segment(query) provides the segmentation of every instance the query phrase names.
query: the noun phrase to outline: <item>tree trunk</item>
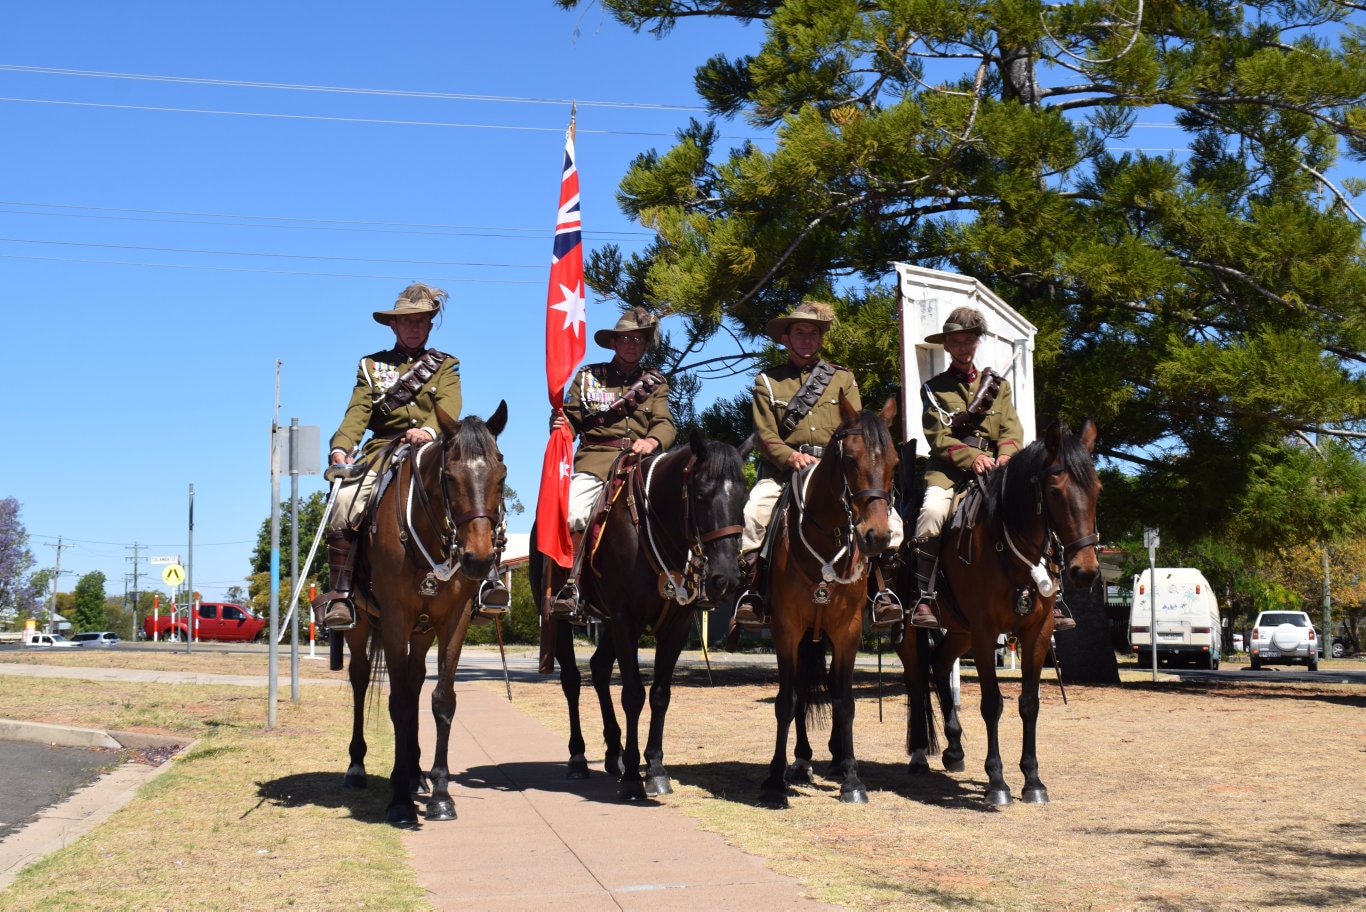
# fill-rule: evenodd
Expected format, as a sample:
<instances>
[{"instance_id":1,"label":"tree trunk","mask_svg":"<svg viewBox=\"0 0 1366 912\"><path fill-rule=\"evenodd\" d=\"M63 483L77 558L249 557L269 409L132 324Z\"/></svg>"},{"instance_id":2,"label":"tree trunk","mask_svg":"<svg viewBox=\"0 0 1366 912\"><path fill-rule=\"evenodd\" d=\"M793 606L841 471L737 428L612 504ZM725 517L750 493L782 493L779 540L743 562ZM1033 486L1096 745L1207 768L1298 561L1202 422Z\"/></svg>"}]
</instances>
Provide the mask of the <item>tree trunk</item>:
<instances>
[{"instance_id":1,"label":"tree trunk","mask_svg":"<svg viewBox=\"0 0 1366 912\"><path fill-rule=\"evenodd\" d=\"M1118 684L1120 680L1112 636L1112 623L1107 610L1104 587L1098 585L1089 591L1066 594L1067 611L1076 619L1076 629L1055 634L1057 657L1064 683L1091 684Z\"/></svg>"}]
</instances>

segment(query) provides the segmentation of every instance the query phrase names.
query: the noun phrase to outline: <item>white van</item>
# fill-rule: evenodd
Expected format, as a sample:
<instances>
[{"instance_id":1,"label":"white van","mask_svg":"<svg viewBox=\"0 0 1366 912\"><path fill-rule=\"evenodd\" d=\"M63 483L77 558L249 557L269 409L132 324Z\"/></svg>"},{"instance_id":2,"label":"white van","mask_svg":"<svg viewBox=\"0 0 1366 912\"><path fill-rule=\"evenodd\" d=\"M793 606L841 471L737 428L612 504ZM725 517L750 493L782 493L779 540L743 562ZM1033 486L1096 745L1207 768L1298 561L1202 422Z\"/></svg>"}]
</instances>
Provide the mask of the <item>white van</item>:
<instances>
[{"instance_id":1,"label":"white van","mask_svg":"<svg viewBox=\"0 0 1366 912\"><path fill-rule=\"evenodd\" d=\"M1157 658L1160 663L1189 662L1205 669L1218 669L1222 653L1222 625L1217 601L1208 582L1197 568L1156 568L1156 586L1150 580L1150 570L1145 570L1134 578L1129 633L1129 641L1142 667L1151 667L1153 598L1155 592Z\"/></svg>"}]
</instances>

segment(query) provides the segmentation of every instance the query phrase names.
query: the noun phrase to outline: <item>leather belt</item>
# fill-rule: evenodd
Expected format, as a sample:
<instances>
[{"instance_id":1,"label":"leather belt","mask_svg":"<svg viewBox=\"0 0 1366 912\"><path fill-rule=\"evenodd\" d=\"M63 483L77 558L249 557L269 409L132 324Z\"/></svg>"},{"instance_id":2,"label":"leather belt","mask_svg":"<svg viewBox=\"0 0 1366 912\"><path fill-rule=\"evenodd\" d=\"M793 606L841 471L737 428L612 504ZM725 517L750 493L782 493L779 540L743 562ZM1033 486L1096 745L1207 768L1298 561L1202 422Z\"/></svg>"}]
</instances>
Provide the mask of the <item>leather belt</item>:
<instances>
[{"instance_id":1,"label":"leather belt","mask_svg":"<svg viewBox=\"0 0 1366 912\"><path fill-rule=\"evenodd\" d=\"M972 435L966 437L960 438L960 442L968 446L973 447L986 452L991 452L994 447L992 442L976 435Z\"/></svg>"},{"instance_id":2,"label":"leather belt","mask_svg":"<svg viewBox=\"0 0 1366 912\"><path fill-rule=\"evenodd\" d=\"M798 451L818 458L822 457L826 447L802 444L797 447Z\"/></svg>"},{"instance_id":3,"label":"leather belt","mask_svg":"<svg viewBox=\"0 0 1366 912\"><path fill-rule=\"evenodd\" d=\"M583 438L584 445L594 446L602 446L626 449L632 445L633 441L631 437L608 437L589 435Z\"/></svg>"}]
</instances>

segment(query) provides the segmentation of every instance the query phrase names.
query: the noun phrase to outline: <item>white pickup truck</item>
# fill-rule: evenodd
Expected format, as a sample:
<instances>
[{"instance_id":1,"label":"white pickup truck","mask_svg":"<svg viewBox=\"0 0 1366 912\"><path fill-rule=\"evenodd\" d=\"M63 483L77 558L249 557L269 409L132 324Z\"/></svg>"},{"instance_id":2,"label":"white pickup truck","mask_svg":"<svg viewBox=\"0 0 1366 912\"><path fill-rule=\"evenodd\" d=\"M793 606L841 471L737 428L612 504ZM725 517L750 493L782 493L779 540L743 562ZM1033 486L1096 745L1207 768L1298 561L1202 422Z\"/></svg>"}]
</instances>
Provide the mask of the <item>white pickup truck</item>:
<instances>
[{"instance_id":1,"label":"white pickup truck","mask_svg":"<svg viewBox=\"0 0 1366 912\"><path fill-rule=\"evenodd\" d=\"M59 634L34 633L28 639L24 641L23 645L28 647L51 648L75 648L76 644Z\"/></svg>"}]
</instances>

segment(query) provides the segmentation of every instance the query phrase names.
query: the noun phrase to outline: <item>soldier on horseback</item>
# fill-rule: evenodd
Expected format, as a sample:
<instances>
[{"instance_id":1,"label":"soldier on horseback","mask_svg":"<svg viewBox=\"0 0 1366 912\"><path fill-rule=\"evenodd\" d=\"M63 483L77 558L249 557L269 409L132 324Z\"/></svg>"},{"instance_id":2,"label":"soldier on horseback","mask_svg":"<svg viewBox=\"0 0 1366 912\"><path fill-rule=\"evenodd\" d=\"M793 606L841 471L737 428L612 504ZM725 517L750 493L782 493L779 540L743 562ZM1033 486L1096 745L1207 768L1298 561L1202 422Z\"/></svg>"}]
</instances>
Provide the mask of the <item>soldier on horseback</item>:
<instances>
[{"instance_id":1,"label":"soldier on horseback","mask_svg":"<svg viewBox=\"0 0 1366 912\"><path fill-rule=\"evenodd\" d=\"M328 630L346 630L356 624L355 605L351 592L356 534L380 474L386 470L384 450L399 441L418 448L438 438L437 406L452 419L459 417L462 404L459 359L426 346L434 322L448 296L444 291L416 282L400 294L393 308L372 313L375 321L392 329L396 345L360 359L356 383L339 429L331 438L330 464L355 466L337 490L327 534L331 575L330 589L314 602L315 615ZM489 614L505 613L510 600L495 568L475 599L481 612ZM372 437L360 446L368 429Z\"/></svg>"},{"instance_id":2,"label":"soldier on horseback","mask_svg":"<svg viewBox=\"0 0 1366 912\"><path fill-rule=\"evenodd\" d=\"M764 625L766 582L761 548L775 507L784 488L796 472L819 461L841 421L838 403L841 392L855 409L862 409L856 380L848 369L820 359L825 332L835 322L832 308L823 302L803 301L788 315L771 320L766 327L767 336L788 350L788 362L756 374L752 398L753 421L761 458L759 478L748 497L741 549L742 572L748 572L747 590L738 598L726 647L733 651L741 629L759 630ZM899 600L880 582L872 602L874 629L890 628L902 620L903 612ZM891 577L891 565L903 536L901 517L894 509L888 512L892 538L890 546L879 558L883 578Z\"/></svg>"},{"instance_id":3,"label":"soldier on horseback","mask_svg":"<svg viewBox=\"0 0 1366 912\"><path fill-rule=\"evenodd\" d=\"M596 344L615 353L610 361L587 365L578 372L568 388L563 410L552 413L551 431L568 424L579 439L570 484L568 523L575 542L576 560L570 581L550 604L551 619L579 619L580 613L576 581L582 559L580 543L615 463L624 452L643 456L669 449L677 434L668 404L668 384L658 369L641 366L642 359L656 340L658 319L643 308L634 307L620 318L612 329L598 330L593 337Z\"/></svg>"},{"instance_id":4,"label":"soldier on horseback","mask_svg":"<svg viewBox=\"0 0 1366 912\"><path fill-rule=\"evenodd\" d=\"M948 369L930 379L922 389L923 414L922 423L930 451L925 474L926 489L915 529L916 578L919 594L909 623L917 627L939 628L935 579L941 544L940 532L952 509L955 489L970 479L1002 466L1022 450L1023 428L1013 404L1010 383L989 367L979 370L973 365L980 338L987 330L985 317L973 307L958 307L950 313L940 332L926 336L925 343L941 344L951 359ZM1070 629L1076 622L1055 613L1055 630Z\"/></svg>"}]
</instances>

